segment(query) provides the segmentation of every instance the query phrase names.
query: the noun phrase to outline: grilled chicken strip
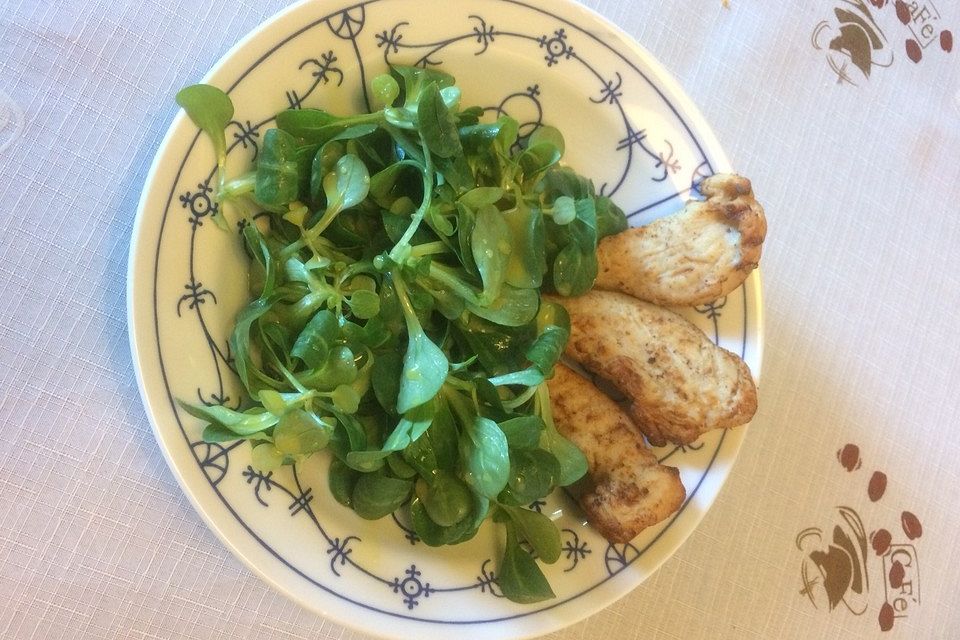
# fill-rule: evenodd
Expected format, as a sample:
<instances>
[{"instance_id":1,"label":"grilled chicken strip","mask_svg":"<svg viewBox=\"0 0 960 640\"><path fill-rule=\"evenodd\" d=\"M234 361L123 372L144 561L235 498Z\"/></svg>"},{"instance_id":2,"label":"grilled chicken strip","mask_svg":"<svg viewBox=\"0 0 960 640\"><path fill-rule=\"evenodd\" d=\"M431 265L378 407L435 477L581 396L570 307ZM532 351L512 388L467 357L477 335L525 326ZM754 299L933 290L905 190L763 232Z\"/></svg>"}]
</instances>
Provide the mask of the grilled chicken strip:
<instances>
[{"instance_id":1,"label":"grilled chicken strip","mask_svg":"<svg viewBox=\"0 0 960 640\"><path fill-rule=\"evenodd\" d=\"M757 406L756 388L748 367L738 356L713 344L698 328L674 312L621 293L593 290L585 295L574 298L544 297L564 306L571 317L571 335L565 353L589 371L605 379L629 400L628 413L653 446L661 446L667 443L689 444L706 431L718 428L729 428L744 424L752 418Z\"/></svg>"},{"instance_id":2,"label":"grilled chicken strip","mask_svg":"<svg viewBox=\"0 0 960 640\"><path fill-rule=\"evenodd\" d=\"M689 202L680 212L602 239L598 247L598 274L595 285L599 289L619 291L656 304L672 306L694 306L714 301L738 287L758 264L766 231L766 222L762 206L755 199L748 179L733 174L718 174L703 180L700 189L707 200Z\"/></svg>"},{"instance_id":3,"label":"grilled chicken strip","mask_svg":"<svg viewBox=\"0 0 960 640\"><path fill-rule=\"evenodd\" d=\"M579 500L591 524L610 542L629 542L644 529L663 520L678 509L685 499L685 491L676 468L659 464L656 457L646 446L638 429L618 405L588 380L562 364L557 364L554 377L548 382L554 421L558 431L584 452L588 462L588 480Z\"/></svg>"}]
</instances>

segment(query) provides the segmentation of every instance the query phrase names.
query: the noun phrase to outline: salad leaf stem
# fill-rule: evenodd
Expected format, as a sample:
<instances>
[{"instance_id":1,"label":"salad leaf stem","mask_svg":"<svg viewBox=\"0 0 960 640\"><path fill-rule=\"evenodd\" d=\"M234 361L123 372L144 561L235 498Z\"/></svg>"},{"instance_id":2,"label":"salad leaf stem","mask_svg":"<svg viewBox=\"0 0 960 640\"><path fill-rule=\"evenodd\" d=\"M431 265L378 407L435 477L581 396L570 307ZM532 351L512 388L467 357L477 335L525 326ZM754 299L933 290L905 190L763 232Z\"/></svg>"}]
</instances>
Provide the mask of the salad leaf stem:
<instances>
[{"instance_id":1,"label":"salad leaf stem","mask_svg":"<svg viewBox=\"0 0 960 640\"><path fill-rule=\"evenodd\" d=\"M423 183L423 198L420 205L411 218L411 221L403 235L390 252L389 257L396 262L400 262L404 258L404 253L410 250L410 242L417 230L431 204L433 194L434 176L434 170L431 153L422 131L418 131L419 139L423 154L424 162L422 169Z\"/></svg>"}]
</instances>

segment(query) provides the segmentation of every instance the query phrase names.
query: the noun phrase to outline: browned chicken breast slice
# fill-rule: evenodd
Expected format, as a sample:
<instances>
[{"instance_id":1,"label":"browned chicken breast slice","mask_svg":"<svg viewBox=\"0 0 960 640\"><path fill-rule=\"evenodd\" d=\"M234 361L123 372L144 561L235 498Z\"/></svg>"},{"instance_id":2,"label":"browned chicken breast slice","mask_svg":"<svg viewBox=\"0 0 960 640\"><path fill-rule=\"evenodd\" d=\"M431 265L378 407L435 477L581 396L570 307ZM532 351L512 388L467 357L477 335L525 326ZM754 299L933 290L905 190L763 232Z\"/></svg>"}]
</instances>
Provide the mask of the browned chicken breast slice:
<instances>
[{"instance_id":1,"label":"browned chicken breast slice","mask_svg":"<svg viewBox=\"0 0 960 640\"><path fill-rule=\"evenodd\" d=\"M579 500L591 524L608 540L614 542L628 542L646 528L660 522L679 509L685 498L685 491L676 468L659 464L656 457L646 446L638 429L616 403L597 388L593 383L562 364L557 364L554 377L548 383L554 421L558 431L584 452L588 462L588 482Z\"/></svg>"},{"instance_id":2,"label":"browned chicken breast slice","mask_svg":"<svg viewBox=\"0 0 960 640\"><path fill-rule=\"evenodd\" d=\"M748 367L738 356L715 345L695 326L674 312L620 293L594 290L577 298L544 297L564 306L570 314L571 334L566 350L567 355L583 365L585 369L605 379L628 399L628 413L654 446L691 443L706 431L745 424L752 418L757 406L756 388Z\"/></svg>"},{"instance_id":3,"label":"browned chicken breast slice","mask_svg":"<svg viewBox=\"0 0 960 640\"><path fill-rule=\"evenodd\" d=\"M598 274L595 285L599 289L621 291L643 300L669 306L693 306L711 302L736 289L759 263L766 225L763 209L755 199L748 179L733 174L719 174L703 180L700 189L707 200L689 202L680 212L602 239L598 247Z\"/></svg>"}]
</instances>

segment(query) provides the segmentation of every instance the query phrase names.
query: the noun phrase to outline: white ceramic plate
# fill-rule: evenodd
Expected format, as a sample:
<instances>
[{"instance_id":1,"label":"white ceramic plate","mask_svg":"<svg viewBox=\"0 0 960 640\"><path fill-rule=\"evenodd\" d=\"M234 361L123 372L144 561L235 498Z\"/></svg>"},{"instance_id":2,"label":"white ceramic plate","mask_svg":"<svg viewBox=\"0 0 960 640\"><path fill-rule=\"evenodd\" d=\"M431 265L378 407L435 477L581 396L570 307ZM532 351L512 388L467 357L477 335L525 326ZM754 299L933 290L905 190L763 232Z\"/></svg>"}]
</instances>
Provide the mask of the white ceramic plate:
<instances>
[{"instance_id":1,"label":"white ceramic plate","mask_svg":"<svg viewBox=\"0 0 960 640\"><path fill-rule=\"evenodd\" d=\"M200 424L175 407L174 399L235 404L239 396L227 342L232 316L246 300L246 269L237 233L225 233L209 222L214 161L211 147L182 112L176 117L156 157L143 192L131 246L128 299L131 344L142 396L164 456L195 507L231 550L265 580L301 604L340 623L393 638L435 637L442 632L461 638L525 637L554 631L599 610L638 585L679 547L712 504L734 461L745 429L710 434L692 447L659 450L660 457L679 467L689 498L676 515L627 544L609 544L585 525L575 505L562 493L540 507L557 518L565 548L560 561L546 570L558 598L535 605L517 605L502 597L493 579L498 548L495 528L487 524L473 541L455 548L429 549L397 520L366 522L335 502L325 484L324 459L265 475L250 466L249 445L208 445L200 441ZM234 175L250 165L274 113L291 106L320 106L342 113L364 110L364 86L390 62L436 65L455 75L464 91L464 103L488 107L491 117L504 112L520 120L526 134L543 122L559 127L567 138L567 163L590 177L639 224L679 208L703 176L730 168L711 131L668 73L634 41L595 14L568 0L372 0L355 5L339 0L309 0L285 9L235 46L204 80L230 92L237 116L229 131L229 171ZM687 314L723 346L743 355L756 376L759 372L762 329L759 280L757 276L725 299Z\"/></svg>"}]
</instances>

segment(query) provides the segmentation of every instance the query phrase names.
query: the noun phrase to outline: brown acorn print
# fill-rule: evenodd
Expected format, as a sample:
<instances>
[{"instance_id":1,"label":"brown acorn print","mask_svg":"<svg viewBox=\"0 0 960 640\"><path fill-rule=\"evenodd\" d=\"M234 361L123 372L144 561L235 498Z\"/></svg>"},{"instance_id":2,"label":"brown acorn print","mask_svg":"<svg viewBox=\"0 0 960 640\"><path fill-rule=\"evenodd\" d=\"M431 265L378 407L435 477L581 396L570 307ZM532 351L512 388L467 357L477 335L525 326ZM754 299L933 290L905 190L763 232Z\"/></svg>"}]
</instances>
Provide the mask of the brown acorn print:
<instances>
[{"instance_id":1,"label":"brown acorn print","mask_svg":"<svg viewBox=\"0 0 960 640\"><path fill-rule=\"evenodd\" d=\"M922 536L922 527L920 522L916 515L908 511L903 511L901 517L901 522L904 532L910 540L914 540Z\"/></svg>"},{"instance_id":2,"label":"brown acorn print","mask_svg":"<svg viewBox=\"0 0 960 640\"><path fill-rule=\"evenodd\" d=\"M871 4L875 7L879 9L884 7L887 4L888 0L870 0Z\"/></svg>"},{"instance_id":3,"label":"brown acorn print","mask_svg":"<svg viewBox=\"0 0 960 640\"><path fill-rule=\"evenodd\" d=\"M922 58L922 51L918 42L914 39L910 39L906 41L906 50L908 58L915 63L919 63Z\"/></svg>"},{"instance_id":4,"label":"brown acorn print","mask_svg":"<svg viewBox=\"0 0 960 640\"><path fill-rule=\"evenodd\" d=\"M878 620L881 631L889 631L893 627L895 615L894 609L891 604L885 602L882 606L879 613Z\"/></svg>"},{"instance_id":5,"label":"brown acorn print","mask_svg":"<svg viewBox=\"0 0 960 640\"><path fill-rule=\"evenodd\" d=\"M892 539L892 537L889 531L885 529L880 529L870 535L870 542L877 556L884 556L889 549Z\"/></svg>"},{"instance_id":6,"label":"brown acorn print","mask_svg":"<svg viewBox=\"0 0 960 640\"><path fill-rule=\"evenodd\" d=\"M872 502L876 502L881 499L885 491L887 483L887 477L882 471L875 471L871 477L868 486L868 497Z\"/></svg>"},{"instance_id":7,"label":"brown acorn print","mask_svg":"<svg viewBox=\"0 0 960 640\"><path fill-rule=\"evenodd\" d=\"M890 588L899 589L903 584L903 580L905 576L905 569L903 565L900 561L894 561L888 575Z\"/></svg>"},{"instance_id":8,"label":"brown acorn print","mask_svg":"<svg viewBox=\"0 0 960 640\"><path fill-rule=\"evenodd\" d=\"M903 0L896 0L895 5L896 13L898 18L902 24L907 25L911 19L911 15L909 7Z\"/></svg>"},{"instance_id":9,"label":"brown acorn print","mask_svg":"<svg viewBox=\"0 0 960 640\"><path fill-rule=\"evenodd\" d=\"M837 452L837 458L841 465L849 472L851 472L861 467L862 463L860 459L860 454L858 446L854 444L846 444L842 449Z\"/></svg>"},{"instance_id":10,"label":"brown acorn print","mask_svg":"<svg viewBox=\"0 0 960 640\"><path fill-rule=\"evenodd\" d=\"M943 51L950 53L953 47L953 37L952 32L948 30L943 30L940 35L940 45Z\"/></svg>"}]
</instances>

